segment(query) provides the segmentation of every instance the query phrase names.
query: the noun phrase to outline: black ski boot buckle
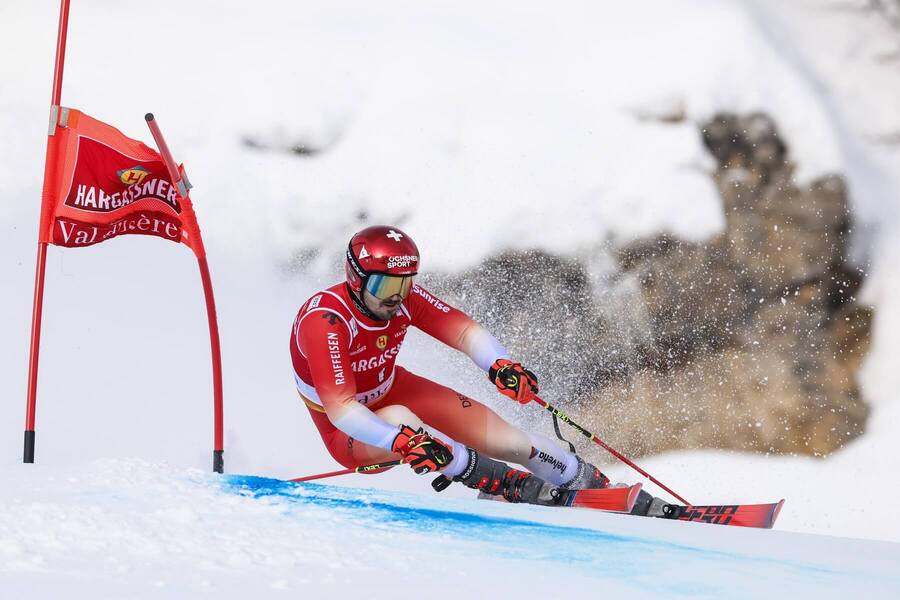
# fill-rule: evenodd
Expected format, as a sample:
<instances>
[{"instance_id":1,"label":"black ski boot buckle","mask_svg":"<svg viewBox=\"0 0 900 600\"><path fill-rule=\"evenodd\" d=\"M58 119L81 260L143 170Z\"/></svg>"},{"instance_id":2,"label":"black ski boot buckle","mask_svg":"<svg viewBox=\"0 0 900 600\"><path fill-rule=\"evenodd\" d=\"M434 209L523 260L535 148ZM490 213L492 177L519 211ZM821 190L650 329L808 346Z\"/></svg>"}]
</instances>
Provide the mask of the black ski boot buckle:
<instances>
[{"instance_id":1,"label":"black ski boot buckle","mask_svg":"<svg viewBox=\"0 0 900 600\"><path fill-rule=\"evenodd\" d=\"M440 473L431 483L433 489L437 492L441 492L451 485L452 480L446 476Z\"/></svg>"}]
</instances>

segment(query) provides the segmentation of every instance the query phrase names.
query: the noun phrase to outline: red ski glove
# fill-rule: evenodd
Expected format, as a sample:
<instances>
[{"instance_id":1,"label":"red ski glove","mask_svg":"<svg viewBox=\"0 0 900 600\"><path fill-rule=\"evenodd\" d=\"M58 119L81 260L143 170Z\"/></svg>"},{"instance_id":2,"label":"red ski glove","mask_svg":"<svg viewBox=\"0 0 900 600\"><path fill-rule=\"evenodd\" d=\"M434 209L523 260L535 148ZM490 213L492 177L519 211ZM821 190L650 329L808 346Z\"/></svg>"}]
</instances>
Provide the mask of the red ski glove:
<instances>
[{"instance_id":1,"label":"red ski glove","mask_svg":"<svg viewBox=\"0 0 900 600\"><path fill-rule=\"evenodd\" d=\"M402 455L402 462L410 465L417 474L423 474L440 470L447 466L453 460L452 449L442 441L431 436L421 428L415 430L408 426L402 424L400 431L393 441L392 446L393 451Z\"/></svg>"},{"instance_id":2,"label":"red ski glove","mask_svg":"<svg viewBox=\"0 0 900 600\"><path fill-rule=\"evenodd\" d=\"M520 364L503 358L495 360L488 372L489 379L495 384L501 393L523 404L527 404L538 392L538 385L537 378L533 372L525 368Z\"/></svg>"}]
</instances>

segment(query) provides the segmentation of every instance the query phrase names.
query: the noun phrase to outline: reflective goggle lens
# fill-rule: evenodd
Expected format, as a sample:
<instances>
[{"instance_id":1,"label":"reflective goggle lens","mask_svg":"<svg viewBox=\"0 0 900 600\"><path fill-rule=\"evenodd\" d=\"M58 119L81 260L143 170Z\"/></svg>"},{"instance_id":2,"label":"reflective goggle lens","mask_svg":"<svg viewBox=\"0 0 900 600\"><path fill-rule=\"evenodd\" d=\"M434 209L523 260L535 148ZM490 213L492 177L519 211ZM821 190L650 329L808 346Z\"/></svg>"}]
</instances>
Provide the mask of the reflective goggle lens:
<instances>
[{"instance_id":1,"label":"reflective goggle lens","mask_svg":"<svg viewBox=\"0 0 900 600\"><path fill-rule=\"evenodd\" d=\"M385 300L397 294L404 299L408 296L413 284L413 276L394 276L375 273L368 276L366 283L366 290L375 297L381 300Z\"/></svg>"}]
</instances>

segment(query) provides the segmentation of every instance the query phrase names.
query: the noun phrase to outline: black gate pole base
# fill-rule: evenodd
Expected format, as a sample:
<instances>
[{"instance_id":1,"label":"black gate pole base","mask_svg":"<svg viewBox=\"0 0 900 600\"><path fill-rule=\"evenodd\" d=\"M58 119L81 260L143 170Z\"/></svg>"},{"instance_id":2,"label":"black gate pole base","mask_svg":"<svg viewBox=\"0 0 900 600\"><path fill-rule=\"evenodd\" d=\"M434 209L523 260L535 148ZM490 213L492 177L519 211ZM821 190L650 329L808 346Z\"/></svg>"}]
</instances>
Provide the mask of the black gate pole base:
<instances>
[{"instance_id":1,"label":"black gate pole base","mask_svg":"<svg viewBox=\"0 0 900 600\"><path fill-rule=\"evenodd\" d=\"M23 463L34 463L35 435L35 431L31 430L26 430L24 433L24 448Z\"/></svg>"},{"instance_id":2,"label":"black gate pole base","mask_svg":"<svg viewBox=\"0 0 900 600\"><path fill-rule=\"evenodd\" d=\"M223 450L214 450L213 457L213 468L214 472L219 473L224 473L224 461Z\"/></svg>"}]
</instances>

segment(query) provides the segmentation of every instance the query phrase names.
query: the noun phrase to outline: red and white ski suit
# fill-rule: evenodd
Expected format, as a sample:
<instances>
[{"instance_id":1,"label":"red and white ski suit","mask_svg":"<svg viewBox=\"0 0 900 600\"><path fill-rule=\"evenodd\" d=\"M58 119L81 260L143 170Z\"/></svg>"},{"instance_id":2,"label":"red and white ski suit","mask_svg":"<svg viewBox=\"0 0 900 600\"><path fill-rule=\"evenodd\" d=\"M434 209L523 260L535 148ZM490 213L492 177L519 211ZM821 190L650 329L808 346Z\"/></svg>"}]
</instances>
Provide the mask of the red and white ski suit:
<instances>
[{"instance_id":1,"label":"red and white ski suit","mask_svg":"<svg viewBox=\"0 0 900 600\"><path fill-rule=\"evenodd\" d=\"M293 326L290 348L296 385L329 451L338 462L348 468L395 458L390 449L400 423L415 426L422 425L455 446L455 454L465 445L496 458L528 466L532 471L548 480L567 481L575 464L575 457L544 437L526 433L509 424L484 405L451 389L414 374L395 364L409 327L416 327L447 345L465 353L485 372L497 358L508 358L508 352L492 335L464 313L452 307L417 285L402 303L396 316L387 322L370 320L357 308L345 283L339 283L312 296L301 306Z\"/></svg>"}]
</instances>

